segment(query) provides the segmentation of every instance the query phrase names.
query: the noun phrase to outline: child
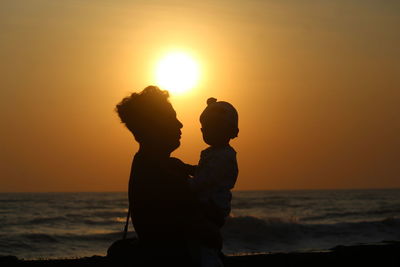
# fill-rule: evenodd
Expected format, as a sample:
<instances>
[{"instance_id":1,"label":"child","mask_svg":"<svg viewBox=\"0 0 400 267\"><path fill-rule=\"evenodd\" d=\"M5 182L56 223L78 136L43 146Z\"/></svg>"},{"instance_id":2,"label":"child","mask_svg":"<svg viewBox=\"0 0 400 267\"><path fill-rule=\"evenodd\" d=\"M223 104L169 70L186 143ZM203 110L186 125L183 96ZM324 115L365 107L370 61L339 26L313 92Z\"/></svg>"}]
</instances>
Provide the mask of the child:
<instances>
[{"instance_id":1,"label":"child","mask_svg":"<svg viewBox=\"0 0 400 267\"><path fill-rule=\"evenodd\" d=\"M218 101L214 98L207 99L207 106L200 116L201 128L203 139L210 147L202 151L198 165L194 169L193 178L189 180L191 187L197 195L200 202L207 217L220 228L224 225L226 219L229 215L231 210L231 200L232 196L231 191L236 182L238 174L238 167L236 159L236 152L229 144L230 140L237 137L239 131L238 126L238 114L235 108L229 103L222 101Z\"/></svg>"}]
</instances>

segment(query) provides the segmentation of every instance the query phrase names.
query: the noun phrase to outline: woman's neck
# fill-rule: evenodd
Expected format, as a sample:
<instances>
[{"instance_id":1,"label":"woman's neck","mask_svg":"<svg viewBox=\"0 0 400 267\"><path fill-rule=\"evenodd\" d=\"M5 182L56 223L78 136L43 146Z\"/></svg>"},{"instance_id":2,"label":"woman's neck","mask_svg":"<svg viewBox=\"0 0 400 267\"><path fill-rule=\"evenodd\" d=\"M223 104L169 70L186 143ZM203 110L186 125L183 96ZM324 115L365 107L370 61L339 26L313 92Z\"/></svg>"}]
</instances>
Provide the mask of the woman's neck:
<instances>
[{"instance_id":1,"label":"woman's neck","mask_svg":"<svg viewBox=\"0 0 400 267\"><path fill-rule=\"evenodd\" d=\"M138 153L141 155L148 158L157 159L165 159L170 157L170 152L163 151L163 150L158 147L156 147L149 145L142 145L141 143Z\"/></svg>"}]
</instances>

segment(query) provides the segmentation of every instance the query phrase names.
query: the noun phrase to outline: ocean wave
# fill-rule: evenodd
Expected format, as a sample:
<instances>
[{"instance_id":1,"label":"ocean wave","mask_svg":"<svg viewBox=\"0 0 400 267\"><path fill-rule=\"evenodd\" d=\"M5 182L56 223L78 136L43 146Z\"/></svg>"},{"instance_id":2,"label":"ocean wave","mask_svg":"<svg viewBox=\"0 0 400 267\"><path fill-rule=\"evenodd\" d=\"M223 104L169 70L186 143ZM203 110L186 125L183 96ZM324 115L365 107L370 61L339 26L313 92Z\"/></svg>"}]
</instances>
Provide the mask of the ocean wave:
<instances>
[{"instance_id":1,"label":"ocean wave","mask_svg":"<svg viewBox=\"0 0 400 267\"><path fill-rule=\"evenodd\" d=\"M65 218L66 217L73 220L79 219L78 220L85 218L85 219L100 218L108 219L109 218L122 217L126 216L127 210L128 209L107 210L103 209L99 211L94 210L85 212L86 213L69 213L65 214Z\"/></svg>"},{"instance_id":2,"label":"ocean wave","mask_svg":"<svg viewBox=\"0 0 400 267\"><path fill-rule=\"evenodd\" d=\"M379 242L383 240L400 240L400 219L396 218L388 218L383 220L348 223L318 224L309 224L301 223L294 219L273 218L263 219L250 216L244 216L242 217L233 217L228 219L222 231L225 242L225 248L227 252L244 251L254 252L271 251L289 251L307 248L322 249L328 249L336 245L363 242Z\"/></svg>"},{"instance_id":3,"label":"ocean wave","mask_svg":"<svg viewBox=\"0 0 400 267\"><path fill-rule=\"evenodd\" d=\"M236 209L247 209L260 207L271 206L286 206L289 204L289 200L282 198L277 198L279 197L274 198L270 197L272 198L258 199L243 199L233 200L232 202L232 206Z\"/></svg>"},{"instance_id":4,"label":"ocean wave","mask_svg":"<svg viewBox=\"0 0 400 267\"><path fill-rule=\"evenodd\" d=\"M59 242L56 237L57 236L47 234L39 233L32 233L28 234L23 234L21 235L23 239L27 239L31 241L38 242L52 243L56 243Z\"/></svg>"},{"instance_id":5,"label":"ocean wave","mask_svg":"<svg viewBox=\"0 0 400 267\"><path fill-rule=\"evenodd\" d=\"M31 244L35 242L25 239L25 238L21 236L17 237L14 235L0 235L0 254L6 254L4 253L12 254L20 250L30 251L33 249L32 248Z\"/></svg>"},{"instance_id":6,"label":"ocean wave","mask_svg":"<svg viewBox=\"0 0 400 267\"><path fill-rule=\"evenodd\" d=\"M113 217L115 218L103 219L86 219L79 222L86 224L87 225L104 225L102 226L112 225L119 221L118 217Z\"/></svg>"},{"instance_id":7,"label":"ocean wave","mask_svg":"<svg viewBox=\"0 0 400 267\"><path fill-rule=\"evenodd\" d=\"M300 243L306 240L318 242L332 241L336 244L340 244L346 240L363 240L368 237L374 239L391 239L400 240L400 218L387 218L382 220L325 224L309 224L299 221L295 218L259 218L251 216L229 217L222 231L223 236L226 244L237 244L270 245L283 244ZM17 240L26 240L38 242L53 243L67 240L72 241L93 241L118 239L123 235L120 230L115 232L93 233L88 233L82 232L82 234L77 233L53 234L43 232L41 233L26 233L14 234L12 239ZM109 224L109 221L84 220L85 224L92 224L96 225ZM136 235L132 230L129 235ZM4 236L0 236L0 240L4 239ZM56 217L51 219L59 219Z\"/></svg>"},{"instance_id":8,"label":"ocean wave","mask_svg":"<svg viewBox=\"0 0 400 267\"><path fill-rule=\"evenodd\" d=\"M61 240L68 241L81 241L90 242L109 241L116 240L122 237L122 232L107 232L105 233L82 234L73 234L57 235L57 238Z\"/></svg>"},{"instance_id":9,"label":"ocean wave","mask_svg":"<svg viewBox=\"0 0 400 267\"><path fill-rule=\"evenodd\" d=\"M26 222L26 224L53 224L57 222L61 222L66 220L67 219L63 216L56 216L54 217L40 217L32 219Z\"/></svg>"},{"instance_id":10,"label":"ocean wave","mask_svg":"<svg viewBox=\"0 0 400 267\"><path fill-rule=\"evenodd\" d=\"M233 192L232 207L233 213L243 216L229 218L222 231L224 239L224 253L230 254L252 252L294 251L306 249L328 249L338 245L350 245L354 243L379 242L383 240L400 240L400 190L346 191L275 191ZM12 254L22 258L53 257L104 255L111 243L122 238L122 232L127 210L127 193L50 193L30 194L22 193L0 194L0 254ZM132 230L129 235L136 235Z\"/></svg>"},{"instance_id":11,"label":"ocean wave","mask_svg":"<svg viewBox=\"0 0 400 267\"><path fill-rule=\"evenodd\" d=\"M400 218L388 218L383 220L325 224L309 224L299 221L294 218L259 218L252 216L229 217L222 231L224 242L224 253L231 254L237 253L254 252L296 251L304 249L328 249L340 245L359 243L378 242L385 240L400 240ZM29 251L41 251L46 248L90 248L101 247L104 251L113 242L122 238L122 231L88 232L80 232L69 233L65 231L56 233L45 232L44 227L42 232L34 233L6 233L0 236L0 251L21 251L25 253ZM134 232L130 230L129 237L137 236Z\"/></svg>"},{"instance_id":12,"label":"ocean wave","mask_svg":"<svg viewBox=\"0 0 400 267\"><path fill-rule=\"evenodd\" d=\"M90 213L91 216L101 217L103 218L118 217L125 216L127 212L127 208L126 210L110 211L101 211Z\"/></svg>"},{"instance_id":13,"label":"ocean wave","mask_svg":"<svg viewBox=\"0 0 400 267\"><path fill-rule=\"evenodd\" d=\"M53 227L61 225L66 225L70 224L71 225L100 225L104 226L116 224L116 223L121 221L121 217L122 218L126 217L124 213L115 212L111 212L106 215L106 213L102 213L103 216L94 216L74 214L67 214L63 216L48 216L50 217L40 216L30 219L21 220L17 223L21 225L38 226L45 225ZM8 225L9 226L15 224L9 220L4 222L4 227Z\"/></svg>"},{"instance_id":14,"label":"ocean wave","mask_svg":"<svg viewBox=\"0 0 400 267\"><path fill-rule=\"evenodd\" d=\"M0 235L0 244L14 245L19 247L23 244L31 243L50 244L54 243L75 242L80 242L82 241L87 242L91 242L108 241L117 240L122 238L122 231L99 233L84 234L86 233L78 234L73 234L69 233L61 234L30 233L10 234L4 235ZM130 232L128 236L132 237L136 236L135 232Z\"/></svg>"},{"instance_id":15,"label":"ocean wave","mask_svg":"<svg viewBox=\"0 0 400 267\"><path fill-rule=\"evenodd\" d=\"M338 219L352 217L375 217L373 216L381 217L384 215L389 216L396 215L400 214L400 208L396 208L392 209L381 209L379 210L361 211L337 212L332 212L317 216L310 216L301 218L302 221L311 221L320 220L333 219L337 218Z\"/></svg>"}]
</instances>

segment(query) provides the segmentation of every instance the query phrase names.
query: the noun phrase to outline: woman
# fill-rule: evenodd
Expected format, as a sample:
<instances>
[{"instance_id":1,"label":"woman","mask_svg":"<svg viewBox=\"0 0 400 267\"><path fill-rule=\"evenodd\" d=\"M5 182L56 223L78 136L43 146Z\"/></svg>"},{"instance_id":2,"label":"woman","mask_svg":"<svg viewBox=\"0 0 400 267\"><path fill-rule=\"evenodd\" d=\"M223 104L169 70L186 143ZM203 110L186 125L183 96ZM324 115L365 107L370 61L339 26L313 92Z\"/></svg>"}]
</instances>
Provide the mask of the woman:
<instances>
[{"instance_id":1,"label":"woman","mask_svg":"<svg viewBox=\"0 0 400 267\"><path fill-rule=\"evenodd\" d=\"M185 266L201 266L202 248L210 248L214 250L220 250L222 246L221 238L218 230L211 227L203 217L187 182L188 177L180 167L182 163L177 159L169 157L171 153L180 146L181 129L184 125L176 118L176 113L168 100L168 92L153 86L149 86L139 93L134 93L124 99L117 105L116 109L120 118L139 144L139 149L133 159L129 184L129 199L132 221L140 242L149 251L155 252L158 257L151 257L150 262L166 264L166 261L171 261L171 264L181 264ZM159 258L161 252L163 256Z\"/></svg>"}]
</instances>

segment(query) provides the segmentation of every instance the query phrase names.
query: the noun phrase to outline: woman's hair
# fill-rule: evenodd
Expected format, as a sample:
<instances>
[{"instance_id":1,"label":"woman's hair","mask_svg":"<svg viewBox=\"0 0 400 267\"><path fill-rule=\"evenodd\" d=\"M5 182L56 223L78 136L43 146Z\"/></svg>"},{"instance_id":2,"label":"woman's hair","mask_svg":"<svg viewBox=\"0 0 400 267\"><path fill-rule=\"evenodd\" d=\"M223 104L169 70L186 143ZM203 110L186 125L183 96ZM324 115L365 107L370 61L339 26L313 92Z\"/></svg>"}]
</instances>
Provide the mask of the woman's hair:
<instances>
[{"instance_id":1,"label":"woman's hair","mask_svg":"<svg viewBox=\"0 0 400 267\"><path fill-rule=\"evenodd\" d=\"M162 113L166 106L171 106L168 100L169 96L169 91L161 90L156 86L149 86L139 93L133 93L129 96L124 98L121 102L116 105L116 110L122 122L132 133L137 141L140 141L142 136L145 135L153 123L160 119L160 113Z\"/></svg>"}]
</instances>

